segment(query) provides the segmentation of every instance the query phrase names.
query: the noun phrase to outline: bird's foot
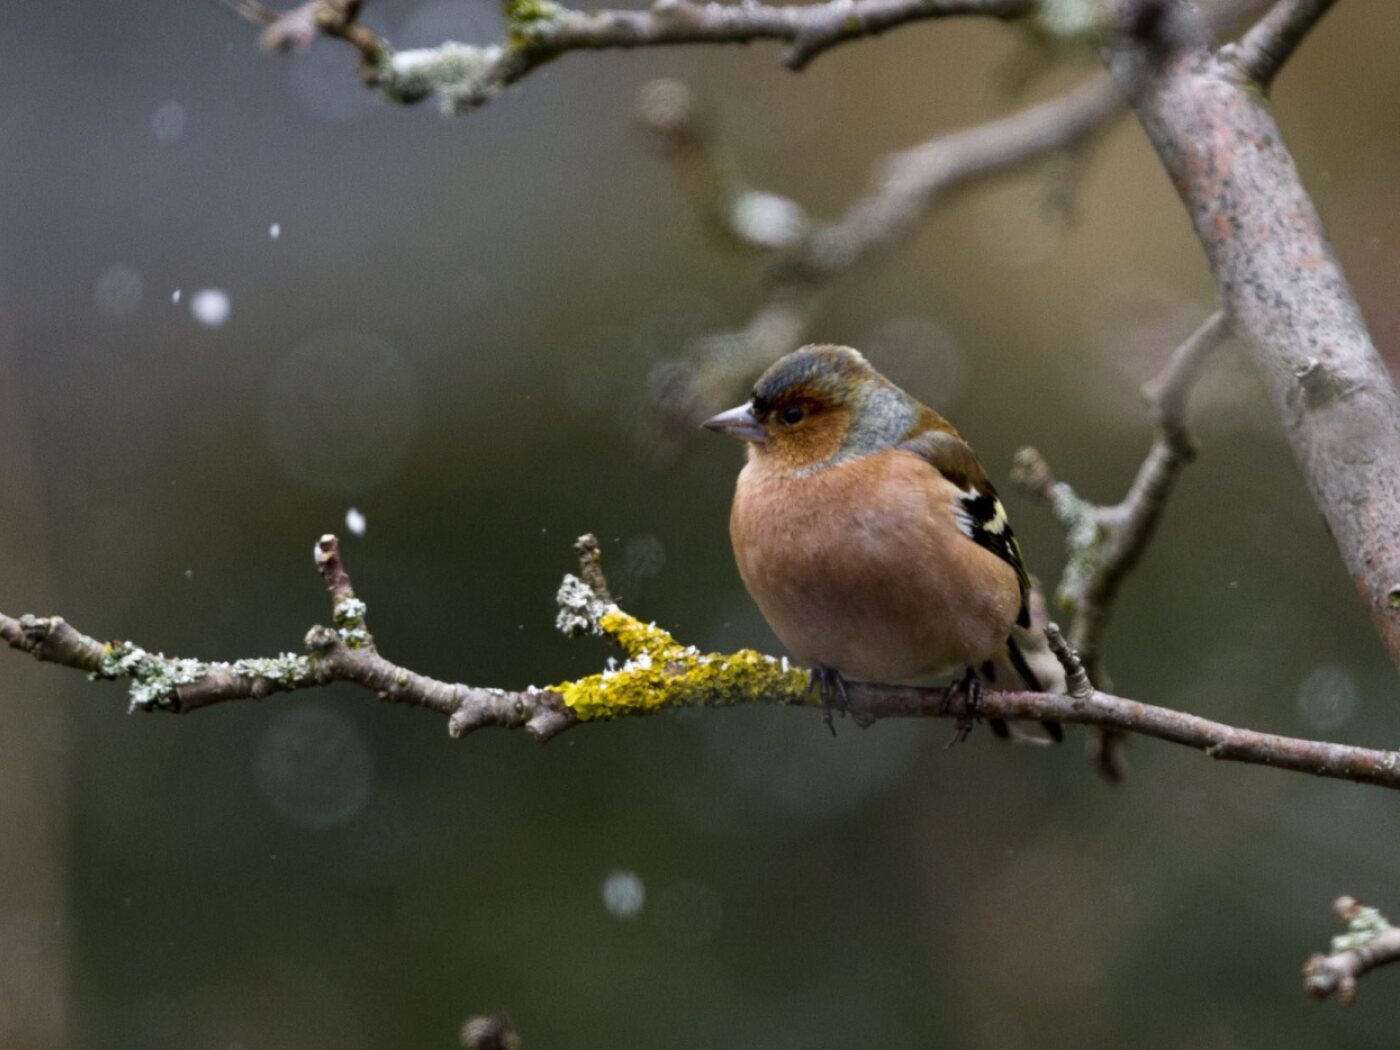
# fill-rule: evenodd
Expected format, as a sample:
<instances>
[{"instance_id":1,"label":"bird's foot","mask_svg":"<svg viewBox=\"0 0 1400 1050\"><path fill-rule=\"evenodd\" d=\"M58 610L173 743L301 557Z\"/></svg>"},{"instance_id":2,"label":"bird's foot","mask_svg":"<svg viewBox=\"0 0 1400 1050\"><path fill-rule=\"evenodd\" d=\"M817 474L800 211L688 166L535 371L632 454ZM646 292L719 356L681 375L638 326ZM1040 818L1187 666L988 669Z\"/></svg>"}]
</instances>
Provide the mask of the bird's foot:
<instances>
[{"instance_id":1,"label":"bird's foot","mask_svg":"<svg viewBox=\"0 0 1400 1050\"><path fill-rule=\"evenodd\" d=\"M966 741L979 717L980 706L983 689L981 682L972 668L968 668L963 678L949 688L949 701L962 697L965 702L965 711L957 718L955 731L945 748L951 748Z\"/></svg>"},{"instance_id":2,"label":"bird's foot","mask_svg":"<svg viewBox=\"0 0 1400 1050\"><path fill-rule=\"evenodd\" d=\"M808 685L804 695L804 700L816 689L822 702L824 722L834 737L836 732L834 727L833 710L839 711L843 718L849 712L850 704L845 681L839 671L834 668L822 665L811 670Z\"/></svg>"}]
</instances>

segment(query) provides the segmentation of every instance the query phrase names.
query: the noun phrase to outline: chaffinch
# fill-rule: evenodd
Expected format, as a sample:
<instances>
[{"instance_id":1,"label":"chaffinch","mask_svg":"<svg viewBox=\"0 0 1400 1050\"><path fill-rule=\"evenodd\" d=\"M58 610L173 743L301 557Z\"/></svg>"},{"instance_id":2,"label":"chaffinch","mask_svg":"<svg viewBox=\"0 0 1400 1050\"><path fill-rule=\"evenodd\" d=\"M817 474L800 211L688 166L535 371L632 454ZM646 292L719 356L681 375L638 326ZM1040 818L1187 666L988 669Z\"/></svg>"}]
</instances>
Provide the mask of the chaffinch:
<instances>
[{"instance_id":1,"label":"chaffinch","mask_svg":"<svg viewBox=\"0 0 1400 1050\"><path fill-rule=\"evenodd\" d=\"M961 683L975 709L981 678L1008 686L1013 672L1033 691L1042 689L1011 633L1014 625L1029 626L1029 577L1002 504L977 456L948 421L882 376L856 349L810 345L781 358L758 379L749 402L708 419L703 426L747 441L747 462L739 475L730 521L731 538L741 578L776 635L796 660L811 668L827 706L844 695L843 679L922 684L965 668ZM1054 740L1063 736L1057 723L1044 726ZM992 721L997 736L1010 735L1004 723Z\"/></svg>"}]
</instances>

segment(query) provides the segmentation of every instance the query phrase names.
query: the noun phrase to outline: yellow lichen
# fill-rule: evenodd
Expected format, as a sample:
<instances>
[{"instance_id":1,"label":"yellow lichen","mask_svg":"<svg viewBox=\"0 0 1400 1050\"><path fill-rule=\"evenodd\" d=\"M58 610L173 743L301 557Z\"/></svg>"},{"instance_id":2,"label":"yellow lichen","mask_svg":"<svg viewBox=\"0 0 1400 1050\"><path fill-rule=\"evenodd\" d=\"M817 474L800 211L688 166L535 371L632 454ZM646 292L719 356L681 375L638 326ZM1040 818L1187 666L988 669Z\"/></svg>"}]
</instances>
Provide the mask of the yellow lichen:
<instances>
[{"instance_id":1,"label":"yellow lichen","mask_svg":"<svg viewBox=\"0 0 1400 1050\"><path fill-rule=\"evenodd\" d=\"M598 624L603 633L632 658L645 654L656 660L678 659L686 655L686 649L668 632L654 624L646 624L614 606L598 618Z\"/></svg>"},{"instance_id":2,"label":"yellow lichen","mask_svg":"<svg viewBox=\"0 0 1400 1050\"><path fill-rule=\"evenodd\" d=\"M652 713L668 708L698 706L725 706L743 702L801 703L807 687L807 672L748 648L731 654L701 654L692 647L683 646L665 630L642 622L615 608L598 619L603 632L629 655L629 661L620 668L549 687L579 719L589 721Z\"/></svg>"}]
</instances>

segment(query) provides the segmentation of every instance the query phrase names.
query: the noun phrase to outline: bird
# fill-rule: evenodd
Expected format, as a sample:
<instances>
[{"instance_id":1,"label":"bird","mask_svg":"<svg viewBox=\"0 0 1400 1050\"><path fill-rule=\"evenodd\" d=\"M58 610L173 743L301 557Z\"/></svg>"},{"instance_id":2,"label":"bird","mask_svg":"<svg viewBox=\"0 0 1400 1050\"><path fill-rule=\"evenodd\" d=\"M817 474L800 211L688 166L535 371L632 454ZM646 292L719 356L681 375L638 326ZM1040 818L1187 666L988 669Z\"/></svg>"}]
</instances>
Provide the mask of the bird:
<instances>
[{"instance_id":1,"label":"bird","mask_svg":"<svg viewBox=\"0 0 1400 1050\"><path fill-rule=\"evenodd\" d=\"M978 456L949 421L884 377L859 351L841 345L807 345L777 360L759 377L747 402L705 420L703 427L745 441L748 460L739 473L728 525L740 578L775 634L794 659L811 670L811 686L820 688L829 727L834 703L844 706L846 680L922 685L963 672L958 682L975 714L983 680L1006 682L1013 673L1032 691L1044 691L1013 636L1013 627L1029 627L1030 577L1006 512ZM1063 739L1059 723L1042 723L1052 740ZM1011 735L1004 721L989 721L997 737ZM967 737L970 720L954 740Z\"/></svg>"}]
</instances>

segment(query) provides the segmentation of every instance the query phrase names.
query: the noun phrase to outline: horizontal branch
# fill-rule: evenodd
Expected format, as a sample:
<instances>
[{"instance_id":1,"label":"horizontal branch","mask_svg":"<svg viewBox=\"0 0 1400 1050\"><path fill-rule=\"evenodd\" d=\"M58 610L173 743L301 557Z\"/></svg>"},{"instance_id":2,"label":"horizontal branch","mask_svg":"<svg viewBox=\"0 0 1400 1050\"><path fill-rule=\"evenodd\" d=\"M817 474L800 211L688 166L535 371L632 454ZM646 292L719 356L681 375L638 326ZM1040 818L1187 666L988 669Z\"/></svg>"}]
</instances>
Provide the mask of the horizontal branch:
<instances>
[{"instance_id":1,"label":"horizontal branch","mask_svg":"<svg viewBox=\"0 0 1400 1050\"><path fill-rule=\"evenodd\" d=\"M1039 0L827 0L823 3L774 5L758 2L735 4L689 0L657 0L646 10L579 11L549 0L505 0L507 36L503 42L484 46L447 42L435 47L397 52L357 22L364 0L313 0L287 11L272 10L256 0L227 0L243 17L266 26L261 39L269 49L285 50L306 44L309 26L350 43L359 51L364 78L396 102L412 103L435 97L447 113L462 113L480 105L539 67L568 52L715 43L784 42L783 63L793 70L801 69L816 56L845 40L874 35L914 21L970 15L1010 19L1033 13Z\"/></svg>"},{"instance_id":2,"label":"horizontal branch","mask_svg":"<svg viewBox=\"0 0 1400 1050\"><path fill-rule=\"evenodd\" d=\"M130 680L131 709L186 713L226 701L254 699L346 681L370 690L382 701L422 707L447 717L454 738L487 726L518 728L543 741L574 725L682 708L757 704L819 707L806 671L782 659L745 649L731 654L702 653L653 624L645 624L603 597L596 539L583 536L577 547L583 571L593 582L568 574L559 589L557 626L569 636L602 636L624 650L626 663L580 679L546 687L513 691L440 681L396 665L381 656L367 626L365 604L355 597L335 536L326 535L316 545L317 566L333 601L334 627L314 626L306 637L306 654L216 662L164 656L125 642L98 643L57 617L0 617L0 640L40 660L72 667L94 678ZM1400 752L1297 739L1243 729L1098 691L1091 686L1077 657L1052 626L1045 633L1066 671L1068 693L987 692L971 700L965 690L849 683L847 710L860 726L886 718L920 717L949 718L967 725L982 717L1081 724L1148 736L1201 750L1209 757L1400 789Z\"/></svg>"},{"instance_id":3,"label":"horizontal branch","mask_svg":"<svg viewBox=\"0 0 1400 1050\"><path fill-rule=\"evenodd\" d=\"M1349 897L1341 897L1334 904L1334 909L1347 924L1347 932L1332 938L1329 954L1315 954L1306 961L1304 968L1304 987L1309 994L1322 1000L1335 994L1340 1002L1350 1005L1356 997L1358 978L1378 966L1400 961L1400 929L1395 928L1376 908L1368 907Z\"/></svg>"}]
</instances>

